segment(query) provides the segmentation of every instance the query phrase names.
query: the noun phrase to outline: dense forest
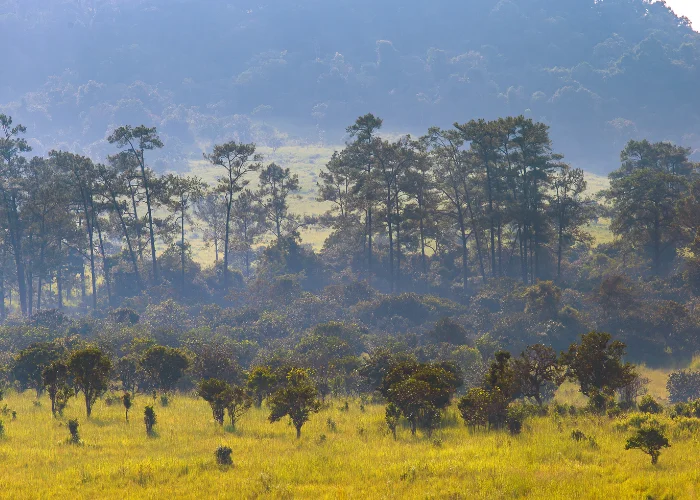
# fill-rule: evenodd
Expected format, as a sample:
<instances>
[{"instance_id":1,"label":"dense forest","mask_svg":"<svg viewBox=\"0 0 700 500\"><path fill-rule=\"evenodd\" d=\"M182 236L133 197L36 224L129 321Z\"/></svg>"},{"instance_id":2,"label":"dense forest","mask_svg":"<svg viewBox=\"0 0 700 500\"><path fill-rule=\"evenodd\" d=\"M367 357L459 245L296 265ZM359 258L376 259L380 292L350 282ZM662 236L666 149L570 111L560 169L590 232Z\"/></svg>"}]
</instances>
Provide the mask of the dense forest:
<instances>
[{"instance_id":1,"label":"dense forest","mask_svg":"<svg viewBox=\"0 0 700 500\"><path fill-rule=\"evenodd\" d=\"M146 123L157 126L168 146L154 161L157 170L186 168L188 159L199 158L203 149L228 140L272 146L292 142L340 143L344 126L369 109L386 119L393 132L419 134L433 123L447 128L456 116L489 118L523 115L551 126L553 141L576 167L607 174L614 169L617 155L629 139L669 140L696 148L700 146L697 85L700 64L700 36L661 2L642 0L488 0L423 2L313 1L218 2L214 1L112 0L6 1L0 2L0 44L11 49L5 52L0 92L0 111L33 128L35 150L45 153L53 147L103 156L110 153L107 134L121 123Z\"/></svg>"}]
</instances>

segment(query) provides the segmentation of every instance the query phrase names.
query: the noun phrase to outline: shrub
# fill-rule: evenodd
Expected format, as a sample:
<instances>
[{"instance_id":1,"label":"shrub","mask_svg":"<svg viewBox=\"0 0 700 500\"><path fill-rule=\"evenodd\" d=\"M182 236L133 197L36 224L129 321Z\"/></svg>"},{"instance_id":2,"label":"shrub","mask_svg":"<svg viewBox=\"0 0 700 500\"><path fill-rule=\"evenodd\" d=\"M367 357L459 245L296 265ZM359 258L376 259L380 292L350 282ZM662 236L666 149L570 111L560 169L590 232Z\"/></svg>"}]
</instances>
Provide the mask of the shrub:
<instances>
[{"instance_id":1,"label":"shrub","mask_svg":"<svg viewBox=\"0 0 700 500\"><path fill-rule=\"evenodd\" d=\"M577 429L571 432L571 439L572 439L578 442L582 441L587 439L587 436L581 430Z\"/></svg>"},{"instance_id":2,"label":"shrub","mask_svg":"<svg viewBox=\"0 0 700 500\"><path fill-rule=\"evenodd\" d=\"M679 403L675 404L671 413L672 418L680 417L695 418L700 418L700 399L696 399L696 400L685 403Z\"/></svg>"},{"instance_id":3,"label":"shrub","mask_svg":"<svg viewBox=\"0 0 700 500\"><path fill-rule=\"evenodd\" d=\"M656 464L662 448L671 447L668 440L661 429L655 426L649 426L638 429L636 433L627 440L625 447L626 450L634 449L638 449L650 455L652 465Z\"/></svg>"},{"instance_id":4,"label":"shrub","mask_svg":"<svg viewBox=\"0 0 700 500\"><path fill-rule=\"evenodd\" d=\"M5 428L4 423L1 419L0 422L0 437L3 437L5 434Z\"/></svg>"},{"instance_id":5,"label":"shrub","mask_svg":"<svg viewBox=\"0 0 700 500\"><path fill-rule=\"evenodd\" d=\"M645 395L641 400L638 406L640 411L644 413L658 414L663 412L663 406L659 403L650 395Z\"/></svg>"},{"instance_id":6,"label":"shrub","mask_svg":"<svg viewBox=\"0 0 700 500\"><path fill-rule=\"evenodd\" d=\"M144 412L144 421L146 429L147 435L152 436L154 432L153 428L156 423L156 415L155 411L152 406L146 406Z\"/></svg>"},{"instance_id":7,"label":"shrub","mask_svg":"<svg viewBox=\"0 0 700 500\"><path fill-rule=\"evenodd\" d=\"M227 446L218 446L214 453L216 460L217 464L223 466L229 466L233 464L231 456L232 454L232 449Z\"/></svg>"},{"instance_id":8,"label":"shrub","mask_svg":"<svg viewBox=\"0 0 700 500\"><path fill-rule=\"evenodd\" d=\"M70 434L69 442L72 444L80 444L79 427L79 423L77 419L72 419L68 421L68 426Z\"/></svg>"},{"instance_id":9,"label":"shrub","mask_svg":"<svg viewBox=\"0 0 700 500\"><path fill-rule=\"evenodd\" d=\"M130 409L132 405L132 400L131 396L128 392L123 394L122 398L122 402L125 409L125 419L128 423L128 414Z\"/></svg>"},{"instance_id":10,"label":"shrub","mask_svg":"<svg viewBox=\"0 0 700 500\"><path fill-rule=\"evenodd\" d=\"M326 422L326 423L328 430L332 432L336 432L337 430L337 425L335 421L330 417L329 416Z\"/></svg>"},{"instance_id":11,"label":"shrub","mask_svg":"<svg viewBox=\"0 0 700 500\"><path fill-rule=\"evenodd\" d=\"M160 397L160 403L162 407L167 407L169 404L170 400L168 395L166 394L162 394Z\"/></svg>"},{"instance_id":12,"label":"shrub","mask_svg":"<svg viewBox=\"0 0 700 500\"><path fill-rule=\"evenodd\" d=\"M507 410L507 417L506 422L509 432L513 435L519 434L522 430L523 423L525 419L526 415L526 409L519 405L515 406L510 406Z\"/></svg>"},{"instance_id":13,"label":"shrub","mask_svg":"<svg viewBox=\"0 0 700 500\"><path fill-rule=\"evenodd\" d=\"M385 419L387 426L392 433L394 440L397 438L396 434L396 430L400 419L401 413L400 409L393 403L389 403L386 408L385 413Z\"/></svg>"},{"instance_id":14,"label":"shrub","mask_svg":"<svg viewBox=\"0 0 700 500\"><path fill-rule=\"evenodd\" d=\"M685 402L696 399L700 399L700 372L696 371L677 371L670 374L667 383L667 389L669 393L669 402L674 403Z\"/></svg>"}]
</instances>

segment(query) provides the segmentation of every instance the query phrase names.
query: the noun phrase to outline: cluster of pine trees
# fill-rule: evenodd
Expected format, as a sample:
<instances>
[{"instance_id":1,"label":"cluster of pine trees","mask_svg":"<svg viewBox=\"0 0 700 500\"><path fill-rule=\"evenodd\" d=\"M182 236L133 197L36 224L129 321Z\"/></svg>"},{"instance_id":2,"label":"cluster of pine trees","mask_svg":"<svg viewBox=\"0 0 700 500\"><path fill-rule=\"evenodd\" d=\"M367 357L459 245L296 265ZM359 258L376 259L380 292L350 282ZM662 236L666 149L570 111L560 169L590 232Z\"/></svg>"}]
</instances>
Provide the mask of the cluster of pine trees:
<instances>
[{"instance_id":1,"label":"cluster of pine trees","mask_svg":"<svg viewBox=\"0 0 700 500\"><path fill-rule=\"evenodd\" d=\"M306 286L317 289L350 275L386 292L425 291L464 301L488 281L511 277L528 286L547 279L570 284L577 278L565 272L593 247L588 224L600 217L609 217L616 241L607 251L641 276L662 276L679 267L679 254L687 274L694 277L697 222L697 165L689 161L690 149L668 144L632 140L621 154L622 166L610 175L611 187L594 199L587 195L583 170L569 166L552 148L547 126L522 117L472 121L446 129L432 128L421 138L406 136L391 140L380 135L382 120L368 113L349 127L347 147L335 153L319 175L318 198L330 207L322 217L303 217L290 211L289 201L300 189L298 175L273 163L265 165L254 144L230 142L214 146L205 157L220 174L212 187L196 176L160 175L148 167L148 152L164 146L155 128L121 126L107 138L116 151L103 164L73 152L51 151L47 157L31 156L25 128L0 114L0 222L2 238L0 245L0 310L5 318L7 304L19 304L18 311L29 316L43 308L64 308L80 288L81 304L91 301L93 310L117 307L128 296L165 293L190 301L221 301L253 279L270 279L275 275L303 273ZM192 258L189 241L192 227L201 227L204 240L215 247L216 265L202 269ZM301 245L300 230L313 226L331 230L319 253Z\"/></svg>"}]
</instances>

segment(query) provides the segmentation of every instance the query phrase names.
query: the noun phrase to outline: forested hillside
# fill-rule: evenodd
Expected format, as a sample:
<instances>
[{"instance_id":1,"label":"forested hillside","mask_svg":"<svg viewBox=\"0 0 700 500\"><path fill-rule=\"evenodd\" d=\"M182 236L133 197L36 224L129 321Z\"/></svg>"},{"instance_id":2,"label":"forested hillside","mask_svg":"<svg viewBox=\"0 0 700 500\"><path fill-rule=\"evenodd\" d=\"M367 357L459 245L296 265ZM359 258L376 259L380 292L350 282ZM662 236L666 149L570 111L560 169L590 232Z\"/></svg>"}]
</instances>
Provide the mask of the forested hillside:
<instances>
[{"instance_id":1,"label":"forested hillside","mask_svg":"<svg viewBox=\"0 0 700 500\"><path fill-rule=\"evenodd\" d=\"M552 126L553 143L575 166L606 174L616 167L617 155L629 139L670 140L693 147L700 147L697 82L700 78L700 36L662 4L639 0L483 0L410 3L390 0L377 3L366 0L326 2L320 0L243 2L138 0L65 0L52 2L3 0L0 4L0 43L5 47L0 82L0 110L32 128L34 150L46 152L55 146L100 157L107 153L106 134L121 123L143 123L158 127L167 146L155 167L182 170L213 143L234 139L274 147L289 142L340 143L347 123L369 110L385 118L395 131L420 133L433 124L448 126L454 121L522 114Z\"/></svg>"}]
</instances>

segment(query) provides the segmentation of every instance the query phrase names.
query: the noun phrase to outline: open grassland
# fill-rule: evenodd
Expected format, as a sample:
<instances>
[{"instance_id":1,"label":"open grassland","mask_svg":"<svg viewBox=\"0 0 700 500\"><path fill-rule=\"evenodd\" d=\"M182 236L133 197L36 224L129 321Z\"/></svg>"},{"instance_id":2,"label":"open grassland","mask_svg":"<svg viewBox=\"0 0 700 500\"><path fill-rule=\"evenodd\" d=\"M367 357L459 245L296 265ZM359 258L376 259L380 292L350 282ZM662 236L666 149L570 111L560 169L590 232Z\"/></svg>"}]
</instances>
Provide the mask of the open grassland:
<instances>
[{"instance_id":1,"label":"open grassland","mask_svg":"<svg viewBox=\"0 0 700 500\"><path fill-rule=\"evenodd\" d=\"M184 395L174 397L166 408L157 403L157 436L147 438L143 423L143 407L153 402L148 396L138 396L127 424L120 404L108 406L102 400L95 406L92 420L86 420L80 399L73 399L63 418L52 419L48 399L42 398L36 407L32 392L8 394L4 403L17 412L16 420L4 414L5 435L0 441L0 488L2 498L452 498L700 498L700 421L678 423L664 416L655 417L667 426L672 448L663 451L658 466L651 466L649 457L638 451L624 451L624 442L634 429L625 425L627 417L566 416L552 415L527 419L522 434L513 437L505 431L471 431L464 426L454 407L431 439L420 434L413 438L406 427L399 429L397 442L385 429L383 406L367 404L363 411L359 401L350 400L347 412L343 400L332 400L303 427L301 440L296 440L294 428L285 422L268 424L266 408L252 410L242 418L236 430L216 425L206 402ZM232 447L233 467L216 466L213 451L222 444ZM82 445L67 444L69 418L79 418ZM558 399L569 400L578 396L573 385L561 390ZM594 440L574 441L570 434L577 429Z\"/></svg>"}]
</instances>

